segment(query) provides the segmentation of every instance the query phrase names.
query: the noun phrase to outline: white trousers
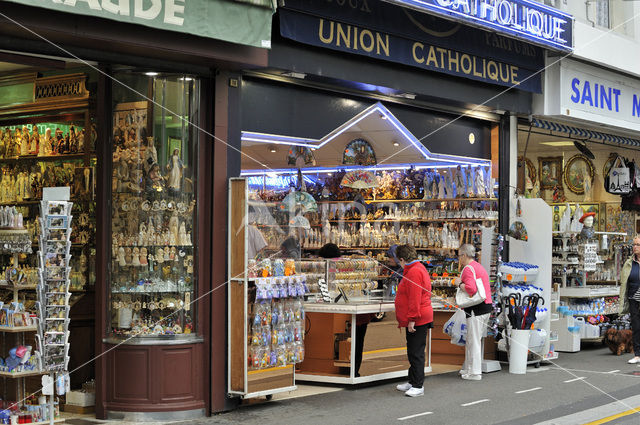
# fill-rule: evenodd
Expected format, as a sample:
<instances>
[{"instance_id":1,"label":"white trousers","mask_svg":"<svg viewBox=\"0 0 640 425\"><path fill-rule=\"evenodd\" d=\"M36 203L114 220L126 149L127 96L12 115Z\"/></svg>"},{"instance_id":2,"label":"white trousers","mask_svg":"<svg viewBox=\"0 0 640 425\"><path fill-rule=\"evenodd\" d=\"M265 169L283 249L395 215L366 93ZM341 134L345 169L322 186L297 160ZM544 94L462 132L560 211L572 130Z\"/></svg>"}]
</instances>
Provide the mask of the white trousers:
<instances>
[{"instance_id":1,"label":"white trousers","mask_svg":"<svg viewBox=\"0 0 640 425\"><path fill-rule=\"evenodd\" d=\"M473 375L482 375L482 361L483 357L482 348L482 337L485 336L489 318L490 318L490 313L477 316L473 313L466 320L467 330L465 350L465 359L462 370L468 374Z\"/></svg>"}]
</instances>

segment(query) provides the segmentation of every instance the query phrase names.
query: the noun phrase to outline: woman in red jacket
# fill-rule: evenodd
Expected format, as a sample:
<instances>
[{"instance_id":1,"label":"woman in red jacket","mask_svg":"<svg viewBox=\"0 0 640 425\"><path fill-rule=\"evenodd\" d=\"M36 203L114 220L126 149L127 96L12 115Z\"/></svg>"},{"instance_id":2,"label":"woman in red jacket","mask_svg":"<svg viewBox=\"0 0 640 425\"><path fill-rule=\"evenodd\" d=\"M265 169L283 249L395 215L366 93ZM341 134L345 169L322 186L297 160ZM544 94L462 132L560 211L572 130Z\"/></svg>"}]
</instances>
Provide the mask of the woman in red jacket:
<instances>
[{"instance_id":1,"label":"woman in red jacket","mask_svg":"<svg viewBox=\"0 0 640 425\"><path fill-rule=\"evenodd\" d=\"M426 338L428 329L433 327L433 311L431 305L431 283L429 275L425 267L419 262L415 248L409 245L402 245L397 248L396 255L403 270L403 277L398 286L395 302L396 317L400 328L406 327L407 354L410 365L408 375L409 379L408 383L398 385L397 389L412 397L424 395L423 383L424 377Z\"/></svg>"}]
</instances>

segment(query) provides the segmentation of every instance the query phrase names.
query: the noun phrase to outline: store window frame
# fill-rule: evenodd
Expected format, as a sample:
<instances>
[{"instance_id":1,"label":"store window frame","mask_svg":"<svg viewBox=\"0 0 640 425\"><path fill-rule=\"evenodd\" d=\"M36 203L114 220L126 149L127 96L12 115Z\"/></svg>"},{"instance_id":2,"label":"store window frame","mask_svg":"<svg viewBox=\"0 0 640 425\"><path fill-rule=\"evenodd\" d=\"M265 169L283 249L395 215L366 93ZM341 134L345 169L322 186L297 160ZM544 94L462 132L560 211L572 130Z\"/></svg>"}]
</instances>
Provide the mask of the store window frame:
<instances>
[{"instance_id":1,"label":"store window frame","mask_svg":"<svg viewBox=\"0 0 640 425\"><path fill-rule=\"evenodd\" d=\"M125 85L127 90L133 90L137 97L148 103L147 118L150 120L146 126L154 137L156 146L160 144L157 154L158 163L164 169L166 165L164 160L169 161L171 157L168 146L170 139L172 143L180 143L181 162L190 169L188 182L193 201L190 206L191 226L188 234L191 244L192 261L190 265L191 287L189 297L183 300L185 306L191 302L190 315L191 333L174 333L153 334L153 328L149 334L139 330L132 335L118 335L114 333L113 303L112 286L115 282L113 265L119 253L113 249L114 227L112 213L114 206L114 184L109 184L108 196L111 207L107 212L110 221L108 236L110 241L107 258L106 289L105 342L119 343L124 341L128 344L143 345L193 343L202 341L205 328L199 324L200 309L194 307L199 292L198 269L199 258L198 245L199 225L198 184L201 171L198 159L201 141L199 121L203 118L201 100L201 80L193 76L173 73L151 75L128 70L119 73L115 71L111 89L111 101L109 113L109 153L115 150L113 126L114 122L114 111L118 100L113 93L115 87L123 85L118 76L124 75L146 79L148 83L145 91ZM167 91L168 83L176 83L181 87L180 100L176 105L167 105ZM167 124L170 120L182 137L171 139ZM184 193L188 178L183 175L180 190L175 192L175 197ZM179 114L172 114L171 110L175 106L180 108ZM116 173L116 164L111 162L112 176ZM177 309L178 315L183 315L185 310ZM176 255L183 256L180 251L176 250Z\"/></svg>"}]
</instances>

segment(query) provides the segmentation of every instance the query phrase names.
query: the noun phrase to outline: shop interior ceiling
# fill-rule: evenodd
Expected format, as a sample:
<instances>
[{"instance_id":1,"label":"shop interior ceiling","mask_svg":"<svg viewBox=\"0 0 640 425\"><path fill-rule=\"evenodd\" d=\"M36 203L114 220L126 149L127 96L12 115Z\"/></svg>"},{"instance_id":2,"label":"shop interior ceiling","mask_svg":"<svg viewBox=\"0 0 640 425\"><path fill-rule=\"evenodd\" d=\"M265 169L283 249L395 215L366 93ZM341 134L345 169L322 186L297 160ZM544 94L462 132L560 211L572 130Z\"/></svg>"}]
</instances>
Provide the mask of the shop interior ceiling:
<instances>
[{"instance_id":1,"label":"shop interior ceiling","mask_svg":"<svg viewBox=\"0 0 640 425\"><path fill-rule=\"evenodd\" d=\"M410 164L436 166L454 166L458 164L490 165L490 160L457 157L428 152L428 140L423 144L402 125L380 102L372 106L319 140L295 138L287 136L267 135L250 132L243 132L242 143L242 170L263 170L265 165L271 169L289 169L288 154L291 147L288 143L296 143L307 146L318 146L313 152L316 163L314 167L341 167L344 150L347 144L356 139L364 139L374 148L379 168ZM273 138L274 143L268 143L263 140L257 141L257 139Z\"/></svg>"}]
</instances>

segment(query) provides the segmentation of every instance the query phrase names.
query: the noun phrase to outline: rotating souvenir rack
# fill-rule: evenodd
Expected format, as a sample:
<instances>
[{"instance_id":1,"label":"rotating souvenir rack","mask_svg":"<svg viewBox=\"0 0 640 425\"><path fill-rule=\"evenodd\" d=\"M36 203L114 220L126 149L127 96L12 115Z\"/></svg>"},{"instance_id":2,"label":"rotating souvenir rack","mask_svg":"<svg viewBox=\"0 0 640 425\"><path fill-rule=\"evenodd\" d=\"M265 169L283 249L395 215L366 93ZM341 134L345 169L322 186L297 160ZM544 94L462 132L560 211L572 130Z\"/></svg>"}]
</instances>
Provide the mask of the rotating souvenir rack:
<instances>
[{"instance_id":1,"label":"rotating souvenir rack","mask_svg":"<svg viewBox=\"0 0 640 425\"><path fill-rule=\"evenodd\" d=\"M58 395L64 395L69 385L68 369L69 357L69 315L70 307L69 302L71 295L69 291L71 270L70 263L72 207L74 203L65 201L42 201L41 206L40 236L38 257L39 269L39 282L37 286L38 302L36 303L39 320L36 338L37 351L41 358L41 370L50 374L43 378L43 393L50 396L50 408L49 415L53 416L53 381L57 382L56 389Z\"/></svg>"}]
</instances>

